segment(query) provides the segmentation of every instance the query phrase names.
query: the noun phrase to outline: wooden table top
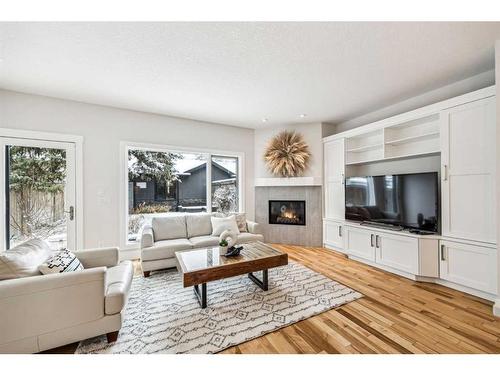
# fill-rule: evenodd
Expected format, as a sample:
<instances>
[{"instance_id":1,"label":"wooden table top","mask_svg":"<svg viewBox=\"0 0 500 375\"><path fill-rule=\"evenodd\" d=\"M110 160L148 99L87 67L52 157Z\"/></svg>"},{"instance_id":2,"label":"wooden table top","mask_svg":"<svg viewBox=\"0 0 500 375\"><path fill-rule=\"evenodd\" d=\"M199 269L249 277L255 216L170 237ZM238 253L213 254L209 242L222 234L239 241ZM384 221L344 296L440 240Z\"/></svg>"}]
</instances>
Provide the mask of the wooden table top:
<instances>
[{"instance_id":1,"label":"wooden table top","mask_svg":"<svg viewBox=\"0 0 500 375\"><path fill-rule=\"evenodd\" d=\"M176 254L183 276L183 281L184 287L196 285L207 282L258 271L288 264L288 255L272 247L261 242L254 242L252 243L242 244L243 248L238 257L230 257L220 256L219 247L211 247L178 252Z\"/></svg>"}]
</instances>

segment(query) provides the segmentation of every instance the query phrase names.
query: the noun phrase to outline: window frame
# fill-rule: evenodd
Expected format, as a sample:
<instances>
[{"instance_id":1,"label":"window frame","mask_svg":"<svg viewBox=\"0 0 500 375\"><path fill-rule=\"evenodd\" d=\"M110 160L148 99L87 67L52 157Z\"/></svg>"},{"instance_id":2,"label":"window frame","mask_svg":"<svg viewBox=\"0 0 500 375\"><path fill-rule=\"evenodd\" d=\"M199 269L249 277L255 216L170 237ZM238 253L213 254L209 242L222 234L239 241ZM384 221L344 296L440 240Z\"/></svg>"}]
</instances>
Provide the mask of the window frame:
<instances>
[{"instance_id":1,"label":"window frame","mask_svg":"<svg viewBox=\"0 0 500 375\"><path fill-rule=\"evenodd\" d=\"M137 243L128 241L128 154L129 149L140 149L149 151L164 152L193 153L204 154L207 158L206 185L206 198L207 212L212 213L212 187L211 183L212 171L212 156L230 157L234 157L238 159L237 174L238 204L239 208L239 212L245 212L245 153L233 151L202 148L167 145L135 142L120 141L120 192L119 196L120 202L119 206L120 238L120 249L137 249L141 246Z\"/></svg>"}]
</instances>

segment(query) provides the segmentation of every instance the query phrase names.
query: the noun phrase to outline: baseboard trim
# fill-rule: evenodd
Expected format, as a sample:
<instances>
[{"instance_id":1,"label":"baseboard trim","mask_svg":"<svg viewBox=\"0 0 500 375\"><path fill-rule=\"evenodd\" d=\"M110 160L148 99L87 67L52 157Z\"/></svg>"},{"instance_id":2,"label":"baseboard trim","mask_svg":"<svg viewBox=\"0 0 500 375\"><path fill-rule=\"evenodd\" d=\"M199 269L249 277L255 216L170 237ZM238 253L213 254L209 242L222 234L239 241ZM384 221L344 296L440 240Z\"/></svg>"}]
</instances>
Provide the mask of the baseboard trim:
<instances>
[{"instance_id":1,"label":"baseboard trim","mask_svg":"<svg viewBox=\"0 0 500 375\"><path fill-rule=\"evenodd\" d=\"M498 314L500 314L500 300L498 300L496 295L485 292L464 286L438 278L421 276L409 273L404 271L398 270L388 266L382 265L366 259L350 255L347 255L349 259L357 261L368 265L374 268L378 269L401 276L414 281L421 282L425 282L437 284L445 286L451 289L457 290L461 292L465 293L493 302L496 300L496 307L498 310Z\"/></svg>"},{"instance_id":2,"label":"baseboard trim","mask_svg":"<svg viewBox=\"0 0 500 375\"><path fill-rule=\"evenodd\" d=\"M500 299L496 299L493 308L493 314L498 317L500 317Z\"/></svg>"}]
</instances>

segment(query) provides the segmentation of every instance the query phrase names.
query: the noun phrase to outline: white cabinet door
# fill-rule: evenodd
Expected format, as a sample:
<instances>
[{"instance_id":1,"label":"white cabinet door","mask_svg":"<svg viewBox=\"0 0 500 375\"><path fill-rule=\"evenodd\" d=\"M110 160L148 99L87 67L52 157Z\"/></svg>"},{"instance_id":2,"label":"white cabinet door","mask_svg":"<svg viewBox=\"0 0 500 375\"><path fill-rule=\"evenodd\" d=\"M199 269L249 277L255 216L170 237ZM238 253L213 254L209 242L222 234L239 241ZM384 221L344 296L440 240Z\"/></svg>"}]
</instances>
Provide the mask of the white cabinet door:
<instances>
[{"instance_id":1,"label":"white cabinet door","mask_svg":"<svg viewBox=\"0 0 500 375\"><path fill-rule=\"evenodd\" d=\"M324 172L325 176L324 180L325 194L325 218L343 220L345 216L344 176L344 139L339 139L324 144Z\"/></svg>"},{"instance_id":2,"label":"white cabinet door","mask_svg":"<svg viewBox=\"0 0 500 375\"><path fill-rule=\"evenodd\" d=\"M442 201L442 231L444 236L494 243L496 242L495 183L495 136L495 108L496 104L494 98L488 98L456 107L442 112L441 125Z\"/></svg>"},{"instance_id":3,"label":"white cabinet door","mask_svg":"<svg viewBox=\"0 0 500 375\"><path fill-rule=\"evenodd\" d=\"M340 181L343 179L345 166L344 157L345 159L344 144L344 139L338 139L333 141L327 142L324 145L325 174L325 179L328 181Z\"/></svg>"},{"instance_id":4,"label":"white cabinet door","mask_svg":"<svg viewBox=\"0 0 500 375\"><path fill-rule=\"evenodd\" d=\"M360 229L362 228L345 227L347 228L346 235L346 240L345 247L348 254L353 256L369 260L375 262L375 234L370 230Z\"/></svg>"},{"instance_id":5,"label":"white cabinet door","mask_svg":"<svg viewBox=\"0 0 500 375\"><path fill-rule=\"evenodd\" d=\"M324 244L342 252L344 252L344 231L343 224L340 222L328 221L324 221Z\"/></svg>"},{"instance_id":6,"label":"white cabinet door","mask_svg":"<svg viewBox=\"0 0 500 375\"><path fill-rule=\"evenodd\" d=\"M497 260L496 249L444 240L440 242L440 278L452 282L492 294L496 294L497 290L496 280L497 272Z\"/></svg>"},{"instance_id":7,"label":"white cabinet door","mask_svg":"<svg viewBox=\"0 0 500 375\"><path fill-rule=\"evenodd\" d=\"M344 183L339 181L340 182L327 182L325 185L325 217L329 219L334 219L345 220L345 208Z\"/></svg>"},{"instance_id":8,"label":"white cabinet door","mask_svg":"<svg viewBox=\"0 0 500 375\"><path fill-rule=\"evenodd\" d=\"M419 248L418 239L406 236L398 235L393 235L385 233L376 233L376 239L375 243L376 249L376 263L380 264L402 271L417 275L419 272Z\"/></svg>"}]
</instances>

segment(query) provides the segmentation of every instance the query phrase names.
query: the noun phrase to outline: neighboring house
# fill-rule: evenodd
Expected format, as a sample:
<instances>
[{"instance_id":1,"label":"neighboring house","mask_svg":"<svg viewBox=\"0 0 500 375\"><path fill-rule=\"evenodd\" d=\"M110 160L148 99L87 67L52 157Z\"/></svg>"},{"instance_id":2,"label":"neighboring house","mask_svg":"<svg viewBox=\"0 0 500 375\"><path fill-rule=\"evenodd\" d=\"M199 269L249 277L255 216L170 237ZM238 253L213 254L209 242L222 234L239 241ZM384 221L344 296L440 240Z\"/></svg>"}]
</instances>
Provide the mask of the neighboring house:
<instances>
[{"instance_id":1,"label":"neighboring house","mask_svg":"<svg viewBox=\"0 0 500 375\"><path fill-rule=\"evenodd\" d=\"M180 180L172 185L168 189L163 185L155 181L139 181L129 182L129 207L134 208L143 203L150 204L157 204L166 203L172 206L173 211L183 211L185 207L190 207L197 211L206 211L206 168L204 163L178 174ZM217 185L236 182L236 174L216 162L212 161L212 184Z\"/></svg>"}]
</instances>

